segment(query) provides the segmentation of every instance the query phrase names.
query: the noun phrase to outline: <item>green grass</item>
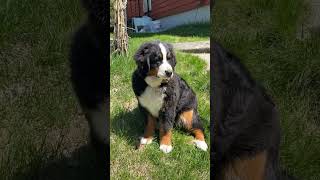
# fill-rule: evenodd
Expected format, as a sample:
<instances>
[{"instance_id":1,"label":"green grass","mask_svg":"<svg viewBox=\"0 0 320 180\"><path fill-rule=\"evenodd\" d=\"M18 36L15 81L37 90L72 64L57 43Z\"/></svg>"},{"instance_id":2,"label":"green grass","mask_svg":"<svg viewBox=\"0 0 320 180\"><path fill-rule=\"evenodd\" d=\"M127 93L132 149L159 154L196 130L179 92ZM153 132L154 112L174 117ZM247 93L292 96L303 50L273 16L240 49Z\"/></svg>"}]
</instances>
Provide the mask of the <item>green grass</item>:
<instances>
[{"instance_id":1,"label":"green grass","mask_svg":"<svg viewBox=\"0 0 320 180\"><path fill-rule=\"evenodd\" d=\"M210 35L210 27L209 23L201 23L197 24L192 24L179 26L159 33L129 33L129 37L141 41L151 41L155 39L157 39L163 41L169 41L173 43L180 42L189 42L202 41L206 41L210 40L208 39Z\"/></svg>"},{"instance_id":2,"label":"green grass","mask_svg":"<svg viewBox=\"0 0 320 180\"><path fill-rule=\"evenodd\" d=\"M155 39L157 39L163 41L169 41L173 43L182 42L191 42L202 41L206 41L210 40L208 39L210 35L210 24L208 23L200 23L196 24L188 24L179 26L162 32L156 33L138 33L128 32L129 38L134 38L135 40L144 41L151 41ZM109 37L113 38L114 37L113 32L111 32Z\"/></svg>"},{"instance_id":3,"label":"green grass","mask_svg":"<svg viewBox=\"0 0 320 180\"><path fill-rule=\"evenodd\" d=\"M281 159L282 167L300 179L315 180L320 178L320 110L319 98L320 94L319 87L320 89L320 43L319 34L315 35L308 39L300 40L296 37L299 26L306 20L308 13L308 6L301 0L264 0L260 1L256 0L231 0L229 1L217 1L213 10L212 23L212 36L217 41L240 57L256 79L263 85L274 98L280 112L280 117L282 128Z\"/></svg>"},{"instance_id":4,"label":"green grass","mask_svg":"<svg viewBox=\"0 0 320 180\"><path fill-rule=\"evenodd\" d=\"M165 154L159 150L159 138L142 150L135 150L135 145L140 135L142 135L144 129L143 125L144 121L137 107L137 101L131 86L131 76L136 67L135 63L132 57L134 53L141 44L146 41L158 39L168 42L176 42L178 38L173 35L160 35L154 34L149 37L131 37L129 45L129 57L115 56L111 56L111 101L111 105L110 109L111 115L111 176L114 179L204 179L208 179L210 174L209 167L209 152L204 152L189 144L193 137L179 130L174 129L173 138L173 150L170 154ZM195 91L197 95L199 103L199 112L205 127L205 132L207 136L207 144L210 141L209 136L209 74L205 69L205 62L193 56L184 53L178 52L177 57L178 62L176 72L182 76ZM193 39L188 37L183 40Z\"/></svg>"},{"instance_id":5,"label":"green grass","mask_svg":"<svg viewBox=\"0 0 320 180\"><path fill-rule=\"evenodd\" d=\"M1 0L0 5L0 105L0 179L33 179L48 176L55 177L59 179L73 177L88 179L91 162L79 162L74 159L87 159L86 148L88 131L86 122L80 111L70 83L68 62L69 46L72 32L79 26L84 19L85 13L81 8L78 0L50 0L46 1L36 0L32 1L22 0ZM70 166L70 163L80 163L80 167ZM57 163L52 166L51 162Z\"/></svg>"}]
</instances>

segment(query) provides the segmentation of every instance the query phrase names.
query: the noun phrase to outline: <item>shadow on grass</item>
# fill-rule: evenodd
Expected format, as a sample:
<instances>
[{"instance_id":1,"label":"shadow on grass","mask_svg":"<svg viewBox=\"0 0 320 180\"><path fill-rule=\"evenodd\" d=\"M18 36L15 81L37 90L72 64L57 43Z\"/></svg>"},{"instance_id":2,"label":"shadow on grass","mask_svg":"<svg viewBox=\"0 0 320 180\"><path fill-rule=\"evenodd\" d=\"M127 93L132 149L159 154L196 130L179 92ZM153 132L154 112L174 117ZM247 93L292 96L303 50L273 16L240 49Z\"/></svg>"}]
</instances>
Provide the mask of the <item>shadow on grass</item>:
<instances>
[{"instance_id":1,"label":"shadow on grass","mask_svg":"<svg viewBox=\"0 0 320 180\"><path fill-rule=\"evenodd\" d=\"M76 180L99 179L107 179L106 166L103 167L96 159L97 155L95 149L91 145L85 144L87 145L83 145L74 151L69 155L56 159L49 160L43 163L43 167L40 167L36 169L33 169L28 172L20 173L13 176L12 179L29 179L36 180L34 179L49 180Z\"/></svg>"},{"instance_id":2,"label":"shadow on grass","mask_svg":"<svg viewBox=\"0 0 320 180\"><path fill-rule=\"evenodd\" d=\"M129 36L133 38L136 37L151 37L155 35L170 35L184 37L208 37L209 39L210 35L210 26L211 25L203 23L205 24L198 24L184 25L161 32L155 33L135 33L131 32L130 31Z\"/></svg>"},{"instance_id":3,"label":"shadow on grass","mask_svg":"<svg viewBox=\"0 0 320 180\"><path fill-rule=\"evenodd\" d=\"M135 147L137 144L139 136L143 135L144 125L144 117L138 107L137 107L133 109L134 110L118 113L111 121L111 127L110 131L118 136L126 139L129 144Z\"/></svg>"},{"instance_id":4,"label":"shadow on grass","mask_svg":"<svg viewBox=\"0 0 320 180\"><path fill-rule=\"evenodd\" d=\"M138 138L142 135L143 135L144 129L144 118L145 118L141 111L140 112L139 108L136 108L131 111L127 112L122 112L115 116L111 121L111 132L116 134L118 136L123 138L127 141L130 146L136 147L136 146L138 142ZM190 133L180 126L178 126L178 125L174 127L174 131L177 131L185 135L191 135L189 134ZM203 123L204 128L208 128L209 130L209 123L204 123L206 122L204 118L200 117L200 118ZM158 134L159 136L159 131L157 128L154 135L155 141L159 140ZM210 134L206 134L207 137Z\"/></svg>"}]
</instances>

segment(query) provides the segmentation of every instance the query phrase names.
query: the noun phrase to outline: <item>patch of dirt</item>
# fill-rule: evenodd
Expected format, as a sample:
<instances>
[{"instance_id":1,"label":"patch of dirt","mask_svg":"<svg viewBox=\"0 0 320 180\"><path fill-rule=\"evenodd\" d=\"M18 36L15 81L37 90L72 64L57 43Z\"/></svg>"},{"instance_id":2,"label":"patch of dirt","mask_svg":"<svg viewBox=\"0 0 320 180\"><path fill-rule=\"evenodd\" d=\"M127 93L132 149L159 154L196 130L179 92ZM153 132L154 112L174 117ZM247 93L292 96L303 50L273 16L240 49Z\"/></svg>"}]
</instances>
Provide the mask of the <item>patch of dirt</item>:
<instances>
[{"instance_id":1,"label":"patch of dirt","mask_svg":"<svg viewBox=\"0 0 320 180\"><path fill-rule=\"evenodd\" d=\"M129 112L136 108L138 104L137 100L135 99L137 98L132 98L131 100L124 103L124 109L128 112Z\"/></svg>"}]
</instances>

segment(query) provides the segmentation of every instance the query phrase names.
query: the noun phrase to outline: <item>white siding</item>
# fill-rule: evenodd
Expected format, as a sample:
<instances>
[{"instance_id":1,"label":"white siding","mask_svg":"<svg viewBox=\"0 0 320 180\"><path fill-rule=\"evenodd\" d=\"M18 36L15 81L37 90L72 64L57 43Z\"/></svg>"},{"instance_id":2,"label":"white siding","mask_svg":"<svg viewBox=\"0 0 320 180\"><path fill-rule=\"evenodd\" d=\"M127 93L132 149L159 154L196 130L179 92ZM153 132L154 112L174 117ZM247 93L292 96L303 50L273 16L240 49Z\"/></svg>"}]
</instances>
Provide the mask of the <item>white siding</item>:
<instances>
[{"instance_id":1,"label":"white siding","mask_svg":"<svg viewBox=\"0 0 320 180\"><path fill-rule=\"evenodd\" d=\"M208 5L209 6L204 6L188 11L174 15L162 18L159 19L161 23L161 27L163 31L164 30L175 27L180 25L194 23L206 22L210 22L210 6Z\"/></svg>"}]
</instances>

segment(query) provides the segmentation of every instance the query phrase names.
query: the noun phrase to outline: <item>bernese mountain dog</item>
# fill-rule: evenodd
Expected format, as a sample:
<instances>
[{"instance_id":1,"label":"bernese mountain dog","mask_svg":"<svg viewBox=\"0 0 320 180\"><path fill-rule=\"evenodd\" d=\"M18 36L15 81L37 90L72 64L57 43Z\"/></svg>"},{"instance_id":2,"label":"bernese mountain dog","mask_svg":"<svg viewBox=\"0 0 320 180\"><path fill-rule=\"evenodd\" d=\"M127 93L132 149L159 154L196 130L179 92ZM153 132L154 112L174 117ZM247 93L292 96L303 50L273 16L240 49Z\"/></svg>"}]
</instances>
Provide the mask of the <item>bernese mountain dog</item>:
<instances>
[{"instance_id":1,"label":"bernese mountain dog","mask_svg":"<svg viewBox=\"0 0 320 180\"><path fill-rule=\"evenodd\" d=\"M212 143L213 147L211 153L213 171L214 179L221 180L283 180L294 179L279 169L280 126L277 109L273 101L266 93L263 87L257 84L246 69L240 62L240 60L217 43L213 42L211 46L213 53L212 65L213 72L211 80L213 90L212 97L212 112L211 117L214 117L212 121L211 130L213 134Z\"/></svg>"},{"instance_id":2,"label":"bernese mountain dog","mask_svg":"<svg viewBox=\"0 0 320 180\"><path fill-rule=\"evenodd\" d=\"M173 150L171 138L174 125L180 125L193 134L195 138L194 143L197 147L205 151L206 151L208 147L205 141L204 131L197 109L197 99L195 94L186 82L186 81L173 71L176 65L176 57L171 44L158 41L143 43L134 56L137 67L132 76L132 84L133 90L138 100L138 105L141 111L145 116L145 128L143 136L140 140L139 147L141 147L152 142L154 132L157 125L159 122L160 146L160 150L167 154Z\"/></svg>"},{"instance_id":3,"label":"bernese mountain dog","mask_svg":"<svg viewBox=\"0 0 320 180\"><path fill-rule=\"evenodd\" d=\"M109 87L109 77L108 66L109 62L107 58L108 56L108 49L109 43L107 35L107 0L82 0L82 4L88 12L88 20L75 32L71 46L70 60L71 76L71 80L73 84L74 90L77 96L83 111L89 124L92 143L98 152L98 159L102 160L107 165L109 154L109 140L108 117Z\"/></svg>"}]
</instances>

